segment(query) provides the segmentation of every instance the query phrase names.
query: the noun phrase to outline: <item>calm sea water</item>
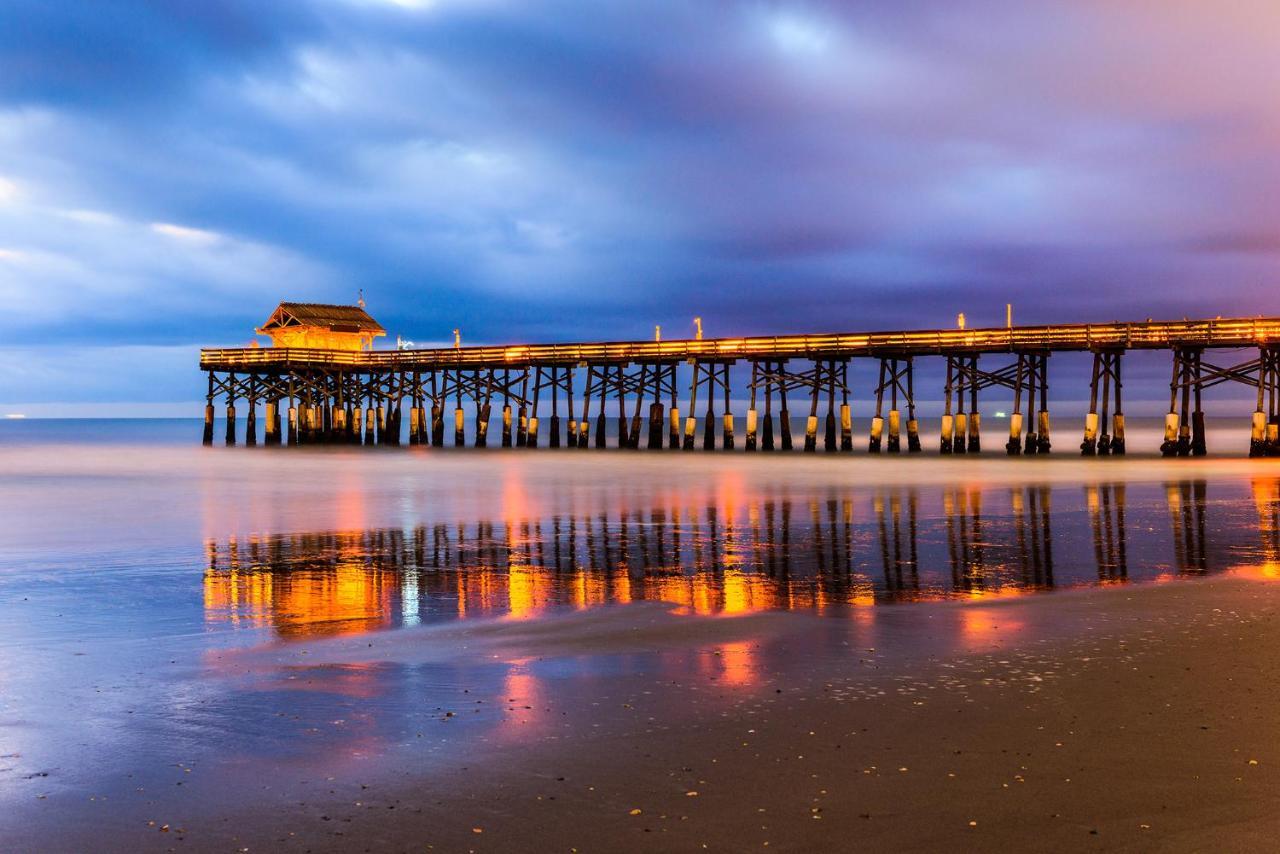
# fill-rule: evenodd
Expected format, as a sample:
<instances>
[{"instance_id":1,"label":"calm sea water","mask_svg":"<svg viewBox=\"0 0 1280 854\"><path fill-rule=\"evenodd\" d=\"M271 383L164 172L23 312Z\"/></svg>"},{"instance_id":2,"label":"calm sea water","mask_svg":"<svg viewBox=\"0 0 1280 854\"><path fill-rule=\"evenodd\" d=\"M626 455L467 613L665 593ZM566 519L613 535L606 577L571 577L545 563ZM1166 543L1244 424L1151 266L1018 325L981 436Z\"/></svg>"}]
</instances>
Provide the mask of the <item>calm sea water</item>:
<instances>
[{"instance_id":1,"label":"calm sea water","mask_svg":"<svg viewBox=\"0 0 1280 854\"><path fill-rule=\"evenodd\" d=\"M475 745L473 738L421 739L422 720L459 701L460 692L496 705L476 708L455 733L496 729L502 703L524 706L619 672L707 673L743 685L782 654L762 642L671 650L543 658L504 654L485 661L442 655L245 675L232 653L399 632L417 646L448 650L455 627L557 622L594 609L605 616L656 607L694 618L792 610L828 618L836 633L856 624L862 642L914 642L893 618L904 609L956 608L1085 585L1120 585L1236 571L1280 572L1280 461L1232 457L1169 461L1138 453L1126 459L1081 460L1066 450L1038 459L843 456L508 450L200 448L197 421L0 422L0 823L67 817L69 807L102 797L131 822L237 780L315 776L434 761ZM955 619L932 642L970 643L964 619ZM1210 444L1237 452L1243 431L1222 432ZM1156 447L1157 437L1134 431L1131 448Z\"/></svg>"}]
</instances>

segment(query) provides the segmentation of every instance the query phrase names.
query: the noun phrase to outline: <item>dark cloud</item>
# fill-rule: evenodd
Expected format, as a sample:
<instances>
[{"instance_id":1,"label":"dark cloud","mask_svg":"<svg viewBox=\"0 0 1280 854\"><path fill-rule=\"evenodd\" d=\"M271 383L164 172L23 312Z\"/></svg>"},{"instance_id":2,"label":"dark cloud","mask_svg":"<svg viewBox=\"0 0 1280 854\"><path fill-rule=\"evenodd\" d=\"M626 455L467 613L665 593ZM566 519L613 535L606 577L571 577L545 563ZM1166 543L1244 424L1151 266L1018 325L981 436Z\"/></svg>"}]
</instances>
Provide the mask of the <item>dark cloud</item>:
<instances>
[{"instance_id":1,"label":"dark cloud","mask_svg":"<svg viewBox=\"0 0 1280 854\"><path fill-rule=\"evenodd\" d=\"M958 311L999 323L1006 301L1028 322L1280 311L1266 285L1280 269L1273 224L1280 187L1280 110L1272 97L1280 78L1280 13L1263 0L1230 0L1211 9L1190 0L936 3L741 2L612 4L351 0L286 3L139 2L7 3L0 35L0 292L14 308L0 322L8 346L166 346L241 342L277 299L349 300L362 287L383 323L417 341L443 339L460 324L471 341L647 336L658 322L676 334L696 312L721 333L950 324ZM188 398L191 378L175 372L165 393ZM0 372L0 399L22 393L9 373Z\"/></svg>"}]
</instances>

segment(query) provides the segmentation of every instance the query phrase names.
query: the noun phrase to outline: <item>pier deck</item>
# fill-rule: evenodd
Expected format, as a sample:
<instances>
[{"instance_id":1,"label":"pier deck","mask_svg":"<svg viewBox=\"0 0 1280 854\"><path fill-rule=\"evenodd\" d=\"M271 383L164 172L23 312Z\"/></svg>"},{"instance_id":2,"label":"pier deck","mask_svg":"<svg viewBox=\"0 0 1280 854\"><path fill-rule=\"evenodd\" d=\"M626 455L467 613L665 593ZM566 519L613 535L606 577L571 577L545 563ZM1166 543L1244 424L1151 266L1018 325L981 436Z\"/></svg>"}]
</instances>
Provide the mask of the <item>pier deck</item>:
<instances>
[{"instance_id":1,"label":"pier deck","mask_svg":"<svg viewBox=\"0 0 1280 854\"><path fill-rule=\"evenodd\" d=\"M1257 405L1250 427L1250 455L1280 455L1280 316L961 329L814 334L673 340L527 344L386 351L281 347L201 350L199 367L209 375L204 441L213 444L215 398L226 398L227 445L236 443L236 402L246 403L245 444L257 444L257 410L265 408L265 444L400 444L404 403L409 402L409 444L445 445L445 409L451 406L455 447L466 445L469 416L474 446L486 447L493 405L500 405L502 446L537 447L541 419L549 421L549 447L607 447L606 407L616 415L616 446L660 448L736 448L730 364L748 364L745 451L792 449L792 423L788 394L805 399L803 450L852 451L852 408L864 399L871 410L869 452L922 450L916 412L915 361L922 358L946 359L938 450L947 455L982 451L979 392L994 388L1008 390L1009 436L1003 447L1009 455L1050 452L1049 357L1058 352L1092 352L1093 365L1081 452L1087 456L1125 453L1122 364L1125 352L1165 350L1173 354L1169 406L1161 451L1170 457L1206 454L1202 391L1225 382L1241 383L1256 389ZM294 336L300 319L343 311L357 318L366 337L383 330L361 308L282 303L280 337ZM862 390L850 385L849 364L859 358L879 363L878 383ZM1205 359L1206 351L1253 350L1245 361L1221 366ZM307 327L307 335L350 334L347 325ZM281 430L281 405L287 404L287 432ZM680 389L688 388L683 421Z\"/></svg>"}]
</instances>

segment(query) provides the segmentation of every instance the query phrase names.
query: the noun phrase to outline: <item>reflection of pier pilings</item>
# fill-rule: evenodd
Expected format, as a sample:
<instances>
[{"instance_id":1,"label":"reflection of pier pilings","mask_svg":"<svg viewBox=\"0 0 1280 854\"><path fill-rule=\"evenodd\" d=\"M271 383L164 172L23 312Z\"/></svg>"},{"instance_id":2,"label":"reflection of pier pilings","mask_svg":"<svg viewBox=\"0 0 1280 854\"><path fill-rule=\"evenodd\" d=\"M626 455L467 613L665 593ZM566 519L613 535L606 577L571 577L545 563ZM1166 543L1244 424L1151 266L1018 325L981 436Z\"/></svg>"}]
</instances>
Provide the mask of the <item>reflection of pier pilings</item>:
<instances>
[{"instance_id":1,"label":"reflection of pier pilings","mask_svg":"<svg viewBox=\"0 0 1280 854\"><path fill-rule=\"evenodd\" d=\"M1258 517L1258 526L1264 569L1273 575L1280 567L1280 480L1272 478L1252 480L1251 491Z\"/></svg>"},{"instance_id":2,"label":"reflection of pier pilings","mask_svg":"<svg viewBox=\"0 0 1280 854\"><path fill-rule=\"evenodd\" d=\"M1014 516L1022 583L1028 587L1052 587L1054 583L1052 538L1050 521L1051 515L1050 489L1046 486L1041 485L1012 490L1011 498L1012 511Z\"/></svg>"},{"instance_id":3,"label":"reflection of pier pilings","mask_svg":"<svg viewBox=\"0 0 1280 854\"><path fill-rule=\"evenodd\" d=\"M1194 480L1165 484L1166 493L1174 540L1175 570L1184 573L1203 573L1209 569L1206 542L1206 480Z\"/></svg>"},{"instance_id":4,"label":"reflection of pier pilings","mask_svg":"<svg viewBox=\"0 0 1280 854\"><path fill-rule=\"evenodd\" d=\"M1113 484L1092 485L1086 486L1086 502L1090 517L1097 569L1099 579L1105 581L1128 580L1127 534L1125 524L1125 484Z\"/></svg>"},{"instance_id":5,"label":"reflection of pier pilings","mask_svg":"<svg viewBox=\"0 0 1280 854\"><path fill-rule=\"evenodd\" d=\"M978 489L960 488L945 491L943 500L953 587L959 590L981 589L985 587L984 568L984 552L982 540L982 494Z\"/></svg>"},{"instance_id":6,"label":"reflection of pier pilings","mask_svg":"<svg viewBox=\"0 0 1280 854\"><path fill-rule=\"evenodd\" d=\"M881 558L886 588L892 596L919 590L919 572L917 526L918 494L915 489L901 490L896 489L879 493L874 496L874 509L877 520Z\"/></svg>"}]
</instances>

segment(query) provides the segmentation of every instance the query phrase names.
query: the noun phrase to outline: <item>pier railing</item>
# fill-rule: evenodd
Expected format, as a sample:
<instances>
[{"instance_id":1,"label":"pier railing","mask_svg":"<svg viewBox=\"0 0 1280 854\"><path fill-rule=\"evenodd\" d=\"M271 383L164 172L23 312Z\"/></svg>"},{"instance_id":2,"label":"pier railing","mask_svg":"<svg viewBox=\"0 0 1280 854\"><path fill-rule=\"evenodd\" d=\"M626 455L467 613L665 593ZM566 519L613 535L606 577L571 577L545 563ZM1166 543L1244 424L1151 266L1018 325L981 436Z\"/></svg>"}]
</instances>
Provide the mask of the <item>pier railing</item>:
<instances>
[{"instance_id":1,"label":"pier railing","mask_svg":"<svg viewBox=\"0 0 1280 854\"><path fill-rule=\"evenodd\" d=\"M788 335L692 340L561 343L357 352L287 348L202 349L201 368L205 370L282 367L339 367L375 370L421 370L459 366L498 367L534 364L614 363L763 358L836 358L890 354L919 355L1003 353L1022 350L1083 351L1109 348L1148 349L1195 346L1221 348L1252 346L1280 341L1280 317L1030 326L1026 327Z\"/></svg>"},{"instance_id":2,"label":"pier railing","mask_svg":"<svg viewBox=\"0 0 1280 854\"><path fill-rule=\"evenodd\" d=\"M492 407L500 406L502 446L537 447L541 415L548 415L550 447L607 447L605 405L616 407L618 447L638 448L644 433L648 448L695 448L700 431L702 448L736 448L731 363L745 362L739 381L749 372L745 449L773 450L774 402L781 450L792 448L789 402L807 396L803 448L812 453L821 444L826 451L853 450L852 411L863 399L872 416L867 450L899 452L904 426L907 451L921 451L914 368L921 356L945 359L940 453L977 453L982 447L979 392L1009 394L1008 454L1044 454L1050 450L1049 357L1053 352L1092 351L1088 404L1081 452L1087 456L1125 453L1122 362L1126 351L1170 351L1173 359L1162 454L1184 456L1206 453L1202 392L1228 381L1252 387L1257 403L1250 427L1250 455L1280 456L1280 317L1261 317L966 329L811 334L683 340L529 344L362 352L284 348L209 349L201 352L201 369L208 373L204 442L213 443L215 398L226 399L227 443L235 443L236 401L246 405L246 443L256 444L258 406L265 408L267 444L325 442L399 444L403 409L408 406L409 444L444 444L447 408L451 408L455 446L467 444L467 406L474 415L473 438L477 447L486 447ZM859 358L880 363L875 384L850 378L850 364ZM1250 350L1230 364L1212 352ZM287 432L282 432L281 407L287 408Z\"/></svg>"}]
</instances>

